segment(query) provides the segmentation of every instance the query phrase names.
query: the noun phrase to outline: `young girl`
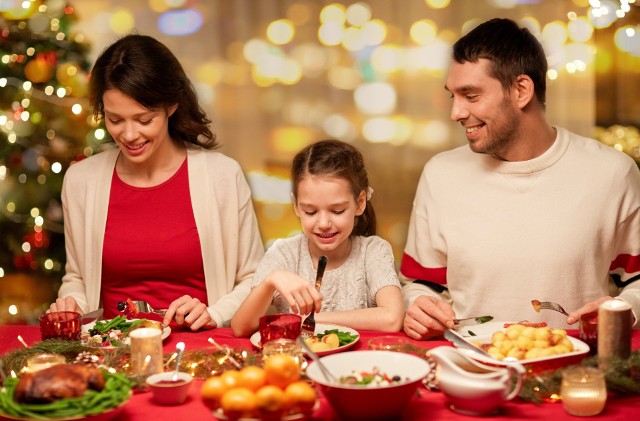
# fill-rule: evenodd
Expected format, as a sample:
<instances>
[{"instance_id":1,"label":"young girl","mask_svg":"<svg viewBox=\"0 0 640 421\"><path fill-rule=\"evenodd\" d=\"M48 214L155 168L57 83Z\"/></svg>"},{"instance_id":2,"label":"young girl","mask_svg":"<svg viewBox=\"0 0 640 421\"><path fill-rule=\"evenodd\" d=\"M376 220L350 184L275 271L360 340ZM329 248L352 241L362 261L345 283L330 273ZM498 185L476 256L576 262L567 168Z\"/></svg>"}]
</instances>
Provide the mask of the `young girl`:
<instances>
[{"instance_id":1,"label":"young girl","mask_svg":"<svg viewBox=\"0 0 640 421\"><path fill-rule=\"evenodd\" d=\"M390 331L400 331L404 312L399 281L396 274L392 250L388 242L375 235L376 222L374 210L369 201L372 190L369 186L367 173L361 153L351 145L335 140L324 140L306 147L295 156L292 167L293 199L295 213L300 218L303 234L290 238L277 240L267 252L257 269L252 282L252 291L232 318L231 325L235 336L247 336L257 330L260 318L274 304L276 312L310 313L315 304L316 322L346 325L355 329ZM329 258L319 294L314 287L318 260L323 254Z\"/></svg>"}]
</instances>

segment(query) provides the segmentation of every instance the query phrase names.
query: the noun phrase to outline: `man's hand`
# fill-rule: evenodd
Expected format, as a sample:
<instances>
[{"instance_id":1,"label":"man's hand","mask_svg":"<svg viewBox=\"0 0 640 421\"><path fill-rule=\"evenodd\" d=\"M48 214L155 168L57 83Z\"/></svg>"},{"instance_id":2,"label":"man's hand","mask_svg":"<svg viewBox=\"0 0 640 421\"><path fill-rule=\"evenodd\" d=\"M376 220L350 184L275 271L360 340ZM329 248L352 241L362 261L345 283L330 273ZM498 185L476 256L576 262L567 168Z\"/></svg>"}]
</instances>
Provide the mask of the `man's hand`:
<instances>
[{"instance_id":1,"label":"man's hand","mask_svg":"<svg viewBox=\"0 0 640 421\"><path fill-rule=\"evenodd\" d=\"M445 329L454 327L454 321L455 315L451 306L446 302L431 296L423 295L417 298L407 311L404 320L404 331L411 338L419 340L427 339L441 335Z\"/></svg>"},{"instance_id":2,"label":"man's hand","mask_svg":"<svg viewBox=\"0 0 640 421\"><path fill-rule=\"evenodd\" d=\"M586 304L582 307L577 310L570 313L567 319L567 324L573 324L579 321L580 317L585 314L593 312L598 310L599 305L606 301L611 300L615 298L609 296L605 296L593 301Z\"/></svg>"},{"instance_id":3,"label":"man's hand","mask_svg":"<svg viewBox=\"0 0 640 421\"><path fill-rule=\"evenodd\" d=\"M68 296L64 298L57 298L56 301L51 304L49 310L46 312L52 312L71 311L77 312L81 314L81 315L85 313L78 305L76 301L73 297Z\"/></svg>"},{"instance_id":4,"label":"man's hand","mask_svg":"<svg viewBox=\"0 0 640 421\"><path fill-rule=\"evenodd\" d=\"M168 325L173 319L179 325L188 327L193 331L203 328L210 329L217 327L217 323L212 319L207 310L207 306L196 298L185 295L171 303L164 316L163 324Z\"/></svg>"}]
</instances>

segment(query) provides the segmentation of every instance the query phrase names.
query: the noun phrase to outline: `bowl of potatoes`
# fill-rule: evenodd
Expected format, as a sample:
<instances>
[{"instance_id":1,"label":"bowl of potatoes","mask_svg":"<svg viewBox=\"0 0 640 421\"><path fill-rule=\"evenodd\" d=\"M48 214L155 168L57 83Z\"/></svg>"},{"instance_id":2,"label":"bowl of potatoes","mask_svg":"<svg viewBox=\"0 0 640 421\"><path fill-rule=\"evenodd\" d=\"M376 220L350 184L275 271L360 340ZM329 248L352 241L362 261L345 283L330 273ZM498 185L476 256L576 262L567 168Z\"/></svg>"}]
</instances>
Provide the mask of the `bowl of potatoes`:
<instances>
[{"instance_id":1,"label":"bowl of potatoes","mask_svg":"<svg viewBox=\"0 0 640 421\"><path fill-rule=\"evenodd\" d=\"M488 353L491 357L486 357L471 350L459 349L469 356L486 364L501 365L508 365L514 363L519 363L525 366L529 372L536 372L578 363L589 353L589 346L582 341L567 334L566 330L552 328L545 326L528 326L524 324L512 323L503 323L490 334L464 337L466 341Z\"/></svg>"}]
</instances>

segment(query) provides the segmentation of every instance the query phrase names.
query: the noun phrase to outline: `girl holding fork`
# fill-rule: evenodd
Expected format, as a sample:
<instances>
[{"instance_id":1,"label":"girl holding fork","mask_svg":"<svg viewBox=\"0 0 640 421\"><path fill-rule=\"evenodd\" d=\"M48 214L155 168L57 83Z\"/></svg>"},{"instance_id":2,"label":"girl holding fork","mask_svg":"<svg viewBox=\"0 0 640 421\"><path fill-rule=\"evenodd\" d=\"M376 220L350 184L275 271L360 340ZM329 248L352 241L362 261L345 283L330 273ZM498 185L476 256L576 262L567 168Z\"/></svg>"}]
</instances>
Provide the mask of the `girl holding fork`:
<instances>
[{"instance_id":1,"label":"girl holding fork","mask_svg":"<svg viewBox=\"0 0 640 421\"><path fill-rule=\"evenodd\" d=\"M232 319L231 326L235 336L248 336L257 330L260 317L270 310L280 313L289 312L309 314L315 306L315 322L345 325L355 329L390 331L400 330L404 313L399 280L396 273L391 246L387 241L375 235L376 225L375 213L370 201L372 191L361 153L351 145L337 140L324 140L308 146L294 157L291 173L293 190L292 197L295 213L300 219L303 233L293 237L277 240L267 251L254 275L251 292ZM328 262L319 293L314 287L318 260L323 255L327 256Z\"/></svg>"}]
</instances>

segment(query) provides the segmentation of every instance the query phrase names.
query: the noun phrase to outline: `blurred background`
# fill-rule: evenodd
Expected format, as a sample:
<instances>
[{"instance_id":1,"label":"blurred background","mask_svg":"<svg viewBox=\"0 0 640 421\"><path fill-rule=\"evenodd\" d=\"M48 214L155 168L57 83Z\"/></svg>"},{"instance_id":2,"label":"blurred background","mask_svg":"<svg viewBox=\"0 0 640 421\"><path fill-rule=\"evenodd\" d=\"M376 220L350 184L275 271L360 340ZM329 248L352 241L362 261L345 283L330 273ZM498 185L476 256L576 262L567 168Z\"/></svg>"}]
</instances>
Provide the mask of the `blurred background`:
<instances>
[{"instance_id":1,"label":"blurred background","mask_svg":"<svg viewBox=\"0 0 640 421\"><path fill-rule=\"evenodd\" d=\"M614 147L640 160L640 6L633 0L383 0L354 1L299 0L0 0L0 324L35 323L43 308L54 299L64 268L64 244L60 189L65 170L74 161L99 152L108 135L94 120L86 99L88 73L97 55L118 37L133 32L155 36L177 55L195 86L203 106L210 117L224 153L239 161L251 186L265 248L275 239L296 234L300 227L290 202L289 165L294 154L307 144L327 137L354 143L364 154L374 191L372 202L379 218L379 234L392 244L396 258L401 258L415 188L423 166L433 154L467 143L461 127L449 120L450 98L443 89L452 43L482 21L495 17L509 17L528 27L541 40L549 60L547 116L551 122Z\"/></svg>"}]
</instances>

